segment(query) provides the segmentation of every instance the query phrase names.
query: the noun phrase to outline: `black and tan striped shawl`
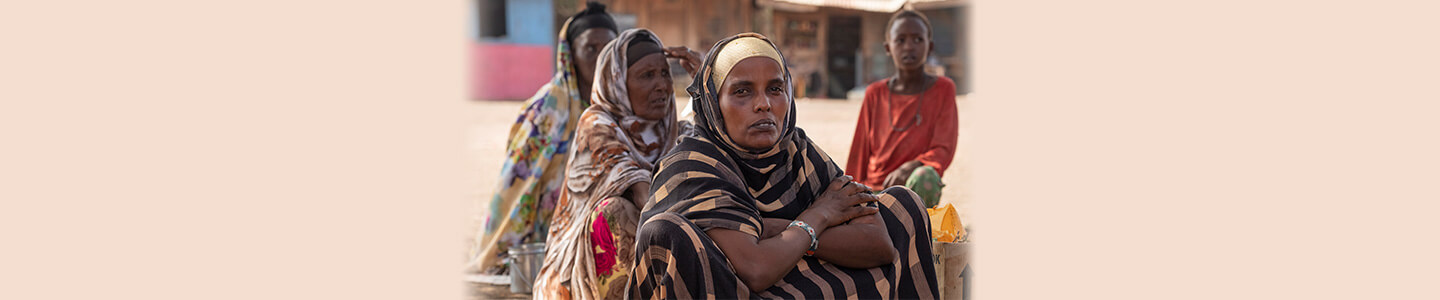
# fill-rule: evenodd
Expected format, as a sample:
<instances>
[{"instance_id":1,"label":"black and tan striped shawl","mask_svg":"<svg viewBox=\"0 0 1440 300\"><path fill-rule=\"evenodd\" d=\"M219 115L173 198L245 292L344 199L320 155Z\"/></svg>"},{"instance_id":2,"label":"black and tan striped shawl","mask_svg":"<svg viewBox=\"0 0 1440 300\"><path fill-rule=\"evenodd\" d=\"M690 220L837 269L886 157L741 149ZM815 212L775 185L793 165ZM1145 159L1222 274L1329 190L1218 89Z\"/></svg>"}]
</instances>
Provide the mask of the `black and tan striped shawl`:
<instances>
[{"instance_id":1,"label":"black and tan striped shawl","mask_svg":"<svg viewBox=\"0 0 1440 300\"><path fill-rule=\"evenodd\" d=\"M671 154L660 161L652 188L652 197L643 211L642 223L658 213L676 212L690 220L702 229L723 228L735 230L759 237L763 218L795 219L818 197L830 180L842 174L841 168L807 138L802 130L796 129L792 137L781 141L779 147L789 149L767 157L748 160L736 158L736 154L717 145L704 136L685 136Z\"/></svg>"},{"instance_id":2,"label":"black and tan striped shawl","mask_svg":"<svg viewBox=\"0 0 1440 300\"><path fill-rule=\"evenodd\" d=\"M636 275L632 276L630 297L684 297L703 298L705 294L724 298L835 298L844 295L862 298L931 298L937 294L934 269L931 260L928 221L920 201L904 188L881 195L881 212L892 240L904 256L893 265L867 269L840 268L811 257L804 258L780 283L763 293L753 294L725 267L715 266L724 254L713 244L698 236L712 228L728 228L759 237L763 218L794 219L811 204L833 179L843 174L842 170L795 125L796 111L793 98L789 99L790 109L782 125L783 131L777 144L761 153L742 150L726 135L716 93L716 83L709 70L719 49L735 39L751 36L764 40L763 36L746 33L722 40L713 47L688 91L694 99L695 125L691 135L683 136L674 150L659 162L652 186L652 196L643 209L637 243L650 243L650 247L636 250ZM659 263L654 268L669 269L655 275L651 263ZM785 68L787 84L791 75Z\"/></svg>"},{"instance_id":3,"label":"black and tan striped shawl","mask_svg":"<svg viewBox=\"0 0 1440 300\"><path fill-rule=\"evenodd\" d=\"M719 85L711 71L720 48L737 38L754 37L770 42L765 37L752 33L742 33L716 43L700 68L695 79L687 89L695 102L695 131L693 135L683 137L673 152L659 162L651 190L653 196L642 210L642 223L661 212L676 212L689 219L702 229L728 228L759 237L763 218L795 219L823 191L830 180L843 174L842 170L795 125L797 113L789 69L784 61L779 62L783 69L790 109L783 121L781 136L773 147L762 152L753 152L737 146L724 128L724 119L719 107Z\"/></svg>"}]
</instances>

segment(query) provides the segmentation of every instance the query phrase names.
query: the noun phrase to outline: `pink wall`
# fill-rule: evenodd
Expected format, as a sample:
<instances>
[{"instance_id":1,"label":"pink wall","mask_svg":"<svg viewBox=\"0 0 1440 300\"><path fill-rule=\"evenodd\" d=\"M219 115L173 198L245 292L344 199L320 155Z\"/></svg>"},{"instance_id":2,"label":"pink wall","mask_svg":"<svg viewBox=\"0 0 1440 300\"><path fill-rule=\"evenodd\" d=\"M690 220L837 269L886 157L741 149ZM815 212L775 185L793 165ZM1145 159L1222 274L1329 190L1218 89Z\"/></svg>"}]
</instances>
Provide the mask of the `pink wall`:
<instances>
[{"instance_id":1,"label":"pink wall","mask_svg":"<svg viewBox=\"0 0 1440 300\"><path fill-rule=\"evenodd\" d=\"M545 45L531 45L476 42L472 44L470 98L478 100L523 100L530 97L554 75L554 49Z\"/></svg>"}]
</instances>

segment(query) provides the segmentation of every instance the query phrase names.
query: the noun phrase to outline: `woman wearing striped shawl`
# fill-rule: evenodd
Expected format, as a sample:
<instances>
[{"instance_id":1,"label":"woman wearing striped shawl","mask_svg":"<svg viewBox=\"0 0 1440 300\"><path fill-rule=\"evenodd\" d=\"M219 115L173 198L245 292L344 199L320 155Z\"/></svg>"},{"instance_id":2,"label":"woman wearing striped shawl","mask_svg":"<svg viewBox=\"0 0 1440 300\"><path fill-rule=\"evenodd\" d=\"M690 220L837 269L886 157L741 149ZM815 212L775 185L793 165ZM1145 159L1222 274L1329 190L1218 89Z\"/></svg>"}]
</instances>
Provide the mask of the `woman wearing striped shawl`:
<instances>
[{"instance_id":1,"label":"woman wearing striped shawl","mask_svg":"<svg viewBox=\"0 0 1440 300\"><path fill-rule=\"evenodd\" d=\"M938 291L930 246L928 215L918 197L908 189L895 186L875 195L864 185L852 181L822 150L817 148L795 124L796 115L789 72L777 48L760 34L746 33L722 40L711 49L688 90L695 100L695 134L683 137L673 152L660 161L641 220L630 287L631 298L829 298L856 297L866 299L911 298L934 298Z\"/></svg>"}]
</instances>

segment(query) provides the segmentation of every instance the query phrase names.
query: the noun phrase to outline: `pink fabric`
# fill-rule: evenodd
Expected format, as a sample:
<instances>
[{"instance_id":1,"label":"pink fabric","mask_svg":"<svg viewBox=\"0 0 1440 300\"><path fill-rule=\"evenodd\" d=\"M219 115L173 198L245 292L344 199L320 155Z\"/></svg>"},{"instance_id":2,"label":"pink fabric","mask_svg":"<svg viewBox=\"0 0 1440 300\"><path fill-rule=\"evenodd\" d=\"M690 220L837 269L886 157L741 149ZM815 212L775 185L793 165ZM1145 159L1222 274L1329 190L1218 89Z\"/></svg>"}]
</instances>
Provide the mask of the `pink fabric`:
<instances>
[{"instance_id":1,"label":"pink fabric","mask_svg":"<svg viewBox=\"0 0 1440 300\"><path fill-rule=\"evenodd\" d=\"M597 249L594 250L596 270L599 275L608 275L612 273L612 269L616 262L615 254L617 250L610 231L608 223L603 214L597 214L595 220L592 224L591 242ZM606 203L602 203L602 206Z\"/></svg>"},{"instance_id":2,"label":"pink fabric","mask_svg":"<svg viewBox=\"0 0 1440 300\"><path fill-rule=\"evenodd\" d=\"M470 95L472 99L491 100L524 100L535 94L537 89L550 81L556 69L554 65L556 58L555 50L551 46L495 43L473 43L471 48L471 70Z\"/></svg>"}]
</instances>

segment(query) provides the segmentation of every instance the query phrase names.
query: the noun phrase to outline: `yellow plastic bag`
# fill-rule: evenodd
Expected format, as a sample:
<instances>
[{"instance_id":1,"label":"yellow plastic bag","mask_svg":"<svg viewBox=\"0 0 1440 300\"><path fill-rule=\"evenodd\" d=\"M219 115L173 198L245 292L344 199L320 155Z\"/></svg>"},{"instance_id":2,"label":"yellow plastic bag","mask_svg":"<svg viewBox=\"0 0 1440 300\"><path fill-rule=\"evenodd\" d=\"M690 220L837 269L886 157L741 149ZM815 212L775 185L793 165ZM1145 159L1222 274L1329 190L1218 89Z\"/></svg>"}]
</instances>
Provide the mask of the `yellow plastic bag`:
<instances>
[{"instance_id":1,"label":"yellow plastic bag","mask_svg":"<svg viewBox=\"0 0 1440 300\"><path fill-rule=\"evenodd\" d=\"M944 206L935 208L927 208L931 224L932 236L936 242L958 242L961 238L965 236L965 230L955 210L952 205L947 203Z\"/></svg>"}]
</instances>

